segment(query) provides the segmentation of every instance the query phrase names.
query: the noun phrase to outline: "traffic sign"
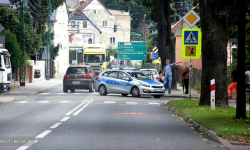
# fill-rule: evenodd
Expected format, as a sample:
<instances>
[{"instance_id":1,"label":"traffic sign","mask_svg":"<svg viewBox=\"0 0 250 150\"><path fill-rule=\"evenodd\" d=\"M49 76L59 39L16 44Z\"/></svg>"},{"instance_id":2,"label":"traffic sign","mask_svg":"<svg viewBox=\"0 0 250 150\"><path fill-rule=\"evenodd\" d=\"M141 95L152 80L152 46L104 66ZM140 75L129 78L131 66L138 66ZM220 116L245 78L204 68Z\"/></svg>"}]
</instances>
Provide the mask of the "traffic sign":
<instances>
[{"instance_id":1,"label":"traffic sign","mask_svg":"<svg viewBox=\"0 0 250 150\"><path fill-rule=\"evenodd\" d=\"M147 60L147 46L146 42L118 42L118 60Z\"/></svg>"},{"instance_id":2,"label":"traffic sign","mask_svg":"<svg viewBox=\"0 0 250 150\"><path fill-rule=\"evenodd\" d=\"M200 18L195 11L191 10L183 17L183 19L191 28L200 20Z\"/></svg>"},{"instance_id":3,"label":"traffic sign","mask_svg":"<svg viewBox=\"0 0 250 150\"><path fill-rule=\"evenodd\" d=\"M83 49L78 49L78 53L82 53L83 51Z\"/></svg>"},{"instance_id":4,"label":"traffic sign","mask_svg":"<svg viewBox=\"0 0 250 150\"><path fill-rule=\"evenodd\" d=\"M3 25L0 23L0 33L5 29Z\"/></svg>"},{"instance_id":5,"label":"traffic sign","mask_svg":"<svg viewBox=\"0 0 250 150\"><path fill-rule=\"evenodd\" d=\"M158 48L156 47L155 47L151 50L156 53L157 51L158 53Z\"/></svg>"},{"instance_id":6,"label":"traffic sign","mask_svg":"<svg viewBox=\"0 0 250 150\"><path fill-rule=\"evenodd\" d=\"M153 59L157 59L158 57L158 53L153 53Z\"/></svg>"},{"instance_id":7,"label":"traffic sign","mask_svg":"<svg viewBox=\"0 0 250 150\"><path fill-rule=\"evenodd\" d=\"M182 31L182 47L181 58L186 59L199 59L201 54L201 29L199 28L183 28Z\"/></svg>"}]
</instances>

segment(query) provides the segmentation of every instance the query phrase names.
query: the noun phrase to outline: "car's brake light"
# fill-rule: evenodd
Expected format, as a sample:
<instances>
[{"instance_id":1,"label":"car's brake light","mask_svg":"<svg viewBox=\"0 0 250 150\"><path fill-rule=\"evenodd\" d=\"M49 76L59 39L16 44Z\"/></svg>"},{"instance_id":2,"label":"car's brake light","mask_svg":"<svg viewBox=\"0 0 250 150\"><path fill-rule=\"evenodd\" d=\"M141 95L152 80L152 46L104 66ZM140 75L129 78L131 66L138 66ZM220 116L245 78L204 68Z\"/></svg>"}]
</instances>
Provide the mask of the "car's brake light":
<instances>
[{"instance_id":1,"label":"car's brake light","mask_svg":"<svg viewBox=\"0 0 250 150\"><path fill-rule=\"evenodd\" d=\"M159 76L157 76L156 79L159 79Z\"/></svg>"},{"instance_id":2,"label":"car's brake light","mask_svg":"<svg viewBox=\"0 0 250 150\"><path fill-rule=\"evenodd\" d=\"M99 76L96 76L96 80L100 79L99 78Z\"/></svg>"},{"instance_id":3,"label":"car's brake light","mask_svg":"<svg viewBox=\"0 0 250 150\"><path fill-rule=\"evenodd\" d=\"M40 74L40 71L36 71L37 74Z\"/></svg>"},{"instance_id":4,"label":"car's brake light","mask_svg":"<svg viewBox=\"0 0 250 150\"><path fill-rule=\"evenodd\" d=\"M91 78L91 75L87 74L86 75L85 73L84 78Z\"/></svg>"},{"instance_id":5,"label":"car's brake light","mask_svg":"<svg viewBox=\"0 0 250 150\"><path fill-rule=\"evenodd\" d=\"M69 75L64 75L64 78L69 78Z\"/></svg>"}]
</instances>

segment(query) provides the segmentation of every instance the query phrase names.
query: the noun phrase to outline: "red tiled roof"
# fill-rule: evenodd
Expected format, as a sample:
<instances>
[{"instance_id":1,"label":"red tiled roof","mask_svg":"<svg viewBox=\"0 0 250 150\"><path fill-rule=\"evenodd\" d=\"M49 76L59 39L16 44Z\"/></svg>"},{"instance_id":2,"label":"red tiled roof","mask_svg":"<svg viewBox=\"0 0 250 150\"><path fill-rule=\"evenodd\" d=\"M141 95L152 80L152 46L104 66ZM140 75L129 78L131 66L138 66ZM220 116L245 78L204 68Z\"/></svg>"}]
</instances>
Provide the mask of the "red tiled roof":
<instances>
[{"instance_id":1,"label":"red tiled roof","mask_svg":"<svg viewBox=\"0 0 250 150\"><path fill-rule=\"evenodd\" d=\"M176 24L172 26L171 31L175 30L183 21L183 19L180 19Z\"/></svg>"}]
</instances>

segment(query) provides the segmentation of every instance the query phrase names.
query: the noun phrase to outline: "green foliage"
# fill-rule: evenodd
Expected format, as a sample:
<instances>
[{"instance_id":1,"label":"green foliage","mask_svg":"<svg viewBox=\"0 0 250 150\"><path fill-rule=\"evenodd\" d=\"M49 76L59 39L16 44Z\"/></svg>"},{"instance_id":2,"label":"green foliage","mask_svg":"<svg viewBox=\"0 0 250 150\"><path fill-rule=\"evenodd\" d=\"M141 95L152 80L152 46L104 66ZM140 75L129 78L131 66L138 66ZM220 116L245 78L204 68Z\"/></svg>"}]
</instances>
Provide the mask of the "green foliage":
<instances>
[{"instance_id":1,"label":"green foliage","mask_svg":"<svg viewBox=\"0 0 250 150\"><path fill-rule=\"evenodd\" d=\"M110 56L114 56L114 58L117 58L117 54L118 50L116 49L111 48L113 47L109 47L107 50L108 58L109 59L105 61L110 62Z\"/></svg>"},{"instance_id":2,"label":"green foliage","mask_svg":"<svg viewBox=\"0 0 250 150\"><path fill-rule=\"evenodd\" d=\"M168 104L175 107L177 110L177 112L181 112L184 115L189 117L202 125L210 130L213 130L218 136L229 139L238 140L248 140L244 142L247 142L250 138L250 132L249 128L250 124L248 120L240 119L236 119L234 118L236 110L235 108L228 108L216 107L216 109L211 111L210 106L199 106L199 101L197 100L176 100L174 101L170 101ZM249 113L247 110L247 115L249 118Z\"/></svg>"},{"instance_id":3,"label":"green foliage","mask_svg":"<svg viewBox=\"0 0 250 150\"><path fill-rule=\"evenodd\" d=\"M59 44L56 45L58 46L54 46L52 43L51 45L51 60L54 60L58 55L59 48Z\"/></svg>"},{"instance_id":4,"label":"green foliage","mask_svg":"<svg viewBox=\"0 0 250 150\"><path fill-rule=\"evenodd\" d=\"M12 70L14 74L16 71L20 66L20 61L21 55L20 46L16 38L15 34L14 34L8 29L7 29L1 34L5 35L5 48L8 49L8 50L11 55L11 58Z\"/></svg>"}]
</instances>

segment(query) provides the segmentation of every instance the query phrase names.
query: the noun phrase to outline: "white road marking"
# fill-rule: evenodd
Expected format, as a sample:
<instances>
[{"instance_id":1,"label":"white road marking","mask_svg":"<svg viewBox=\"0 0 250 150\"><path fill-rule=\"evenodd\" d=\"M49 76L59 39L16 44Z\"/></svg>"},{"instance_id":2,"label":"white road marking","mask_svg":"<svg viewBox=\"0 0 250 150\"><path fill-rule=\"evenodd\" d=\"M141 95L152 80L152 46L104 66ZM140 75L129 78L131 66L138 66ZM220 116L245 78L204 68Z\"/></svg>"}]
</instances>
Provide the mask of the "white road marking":
<instances>
[{"instance_id":1,"label":"white road marking","mask_svg":"<svg viewBox=\"0 0 250 150\"><path fill-rule=\"evenodd\" d=\"M80 94L84 94L82 93L75 93L73 94L79 95Z\"/></svg>"},{"instance_id":2,"label":"white road marking","mask_svg":"<svg viewBox=\"0 0 250 150\"><path fill-rule=\"evenodd\" d=\"M41 95L47 95L51 93L40 93L42 94L38 94Z\"/></svg>"},{"instance_id":3,"label":"white road marking","mask_svg":"<svg viewBox=\"0 0 250 150\"><path fill-rule=\"evenodd\" d=\"M73 114L73 115L77 115L84 109L91 103L92 103L93 99L90 100L92 101L87 102L83 107Z\"/></svg>"},{"instance_id":4,"label":"white road marking","mask_svg":"<svg viewBox=\"0 0 250 150\"><path fill-rule=\"evenodd\" d=\"M51 101L38 101L40 102L36 102L39 103L47 103Z\"/></svg>"},{"instance_id":5,"label":"white road marking","mask_svg":"<svg viewBox=\"0 0 250 150\"><path fill-rule=\"evenodd\" d=\"M64 115L69 115L75 111L79 108L86 103L86 102L87 101L83 102L73 109L66 114Z\"/></svg>"},{"instance_id":6,"label":"white road marking","mask_svg":"<svg viewBox=\"0 0 250 150\"><path fill-rule=\"evenodd\" d=\"M14 102L17 103L27 103L29 101L17 101L19 102Z\"/></svg>"},{"instance_id":7,"label":"white road marking","mask_svg":"<svg viewBox=\"0 0 250 150\"><path fill-rule=\"evenodd\" d=\"M46 130L42 133L40 134L35 138L43 138L44 137L52 131L50 130Z\"/></svg>"},{"instance_id":8,"label":"white road marking","mask_svg":"<svg viewBox=\"0 0 250 150\"><path fill-rule=\"evenodd\" d=\"M31 146L39 140L37 140L33 141L33 140L29 142L17 149L18 150L25 150Z\"/></svg>"},{"instance_id":9,"label":"white road marking","mask_svg":"<svg viewBox=\"0 0 250 150\"><path fill-rule=\"evenodd\" d=\"M25 150L30 146L21 146L21 147L16 150Z\"/></svg>"},{"instance_id":10,"label":"white road marking","mask_svg":"<svg viewBox=\"0 0 250 150\"><path fill-rule=\"evenodd\" d=\"M65 93L56 93L59 95L63 95L67 93Z\"/></svg>"},{"instance_id":11,"label":"white road marking","mask_svg":"<svg viewBox=\"0 0 250 150\"><path fill-rule=\"evenodd\" d=\"M136 102L126 102L126 104L133 105L139 104Z\"/></svg>"},{"instance_id":12,"label":"white road marking","mask_svg":"<svg viewBox=\"0 0 250 150\"><path fill-rule=\"evenodd\" d=\"M150 102L147 104L154 105L159 105L159 103Z\"/></svg>"},{"instance_id":13,"label":"white road marking","mask_svg":"<svg viewBox=\"0 0 250 150\"><path fill-rule=\"evenodd\" d=\"M104 103L115 103L115 101L104 101Z\"/></svg>"},{"instance_id":14,"label":"white road marking","mask_svg":"<svg viewBox=\"0 0 250 150\"><path fill-rule=\"evenodd\" d=\"M67 103L71 101L69 101L61 101L58 103Z\"/></svg>"},{"instance_id":15,"label":"white road marking","mask_svg":"<svg viewBox=\"0 0 250 150\"><path fill-rule=\"evenodd\" d=\"M65 121L69 119L71 117L65 117L60 121Z\"/></svg>"},{"instance_id":16,"label":"white road marking","mask_svg":"<svg viewBox=\"0 0 250 150\"><path fill-rule=\"evenodd\" d=\"M62 123L57 123L52 126L49 128L56 128Z\"/></svg>"}]
</instances>

